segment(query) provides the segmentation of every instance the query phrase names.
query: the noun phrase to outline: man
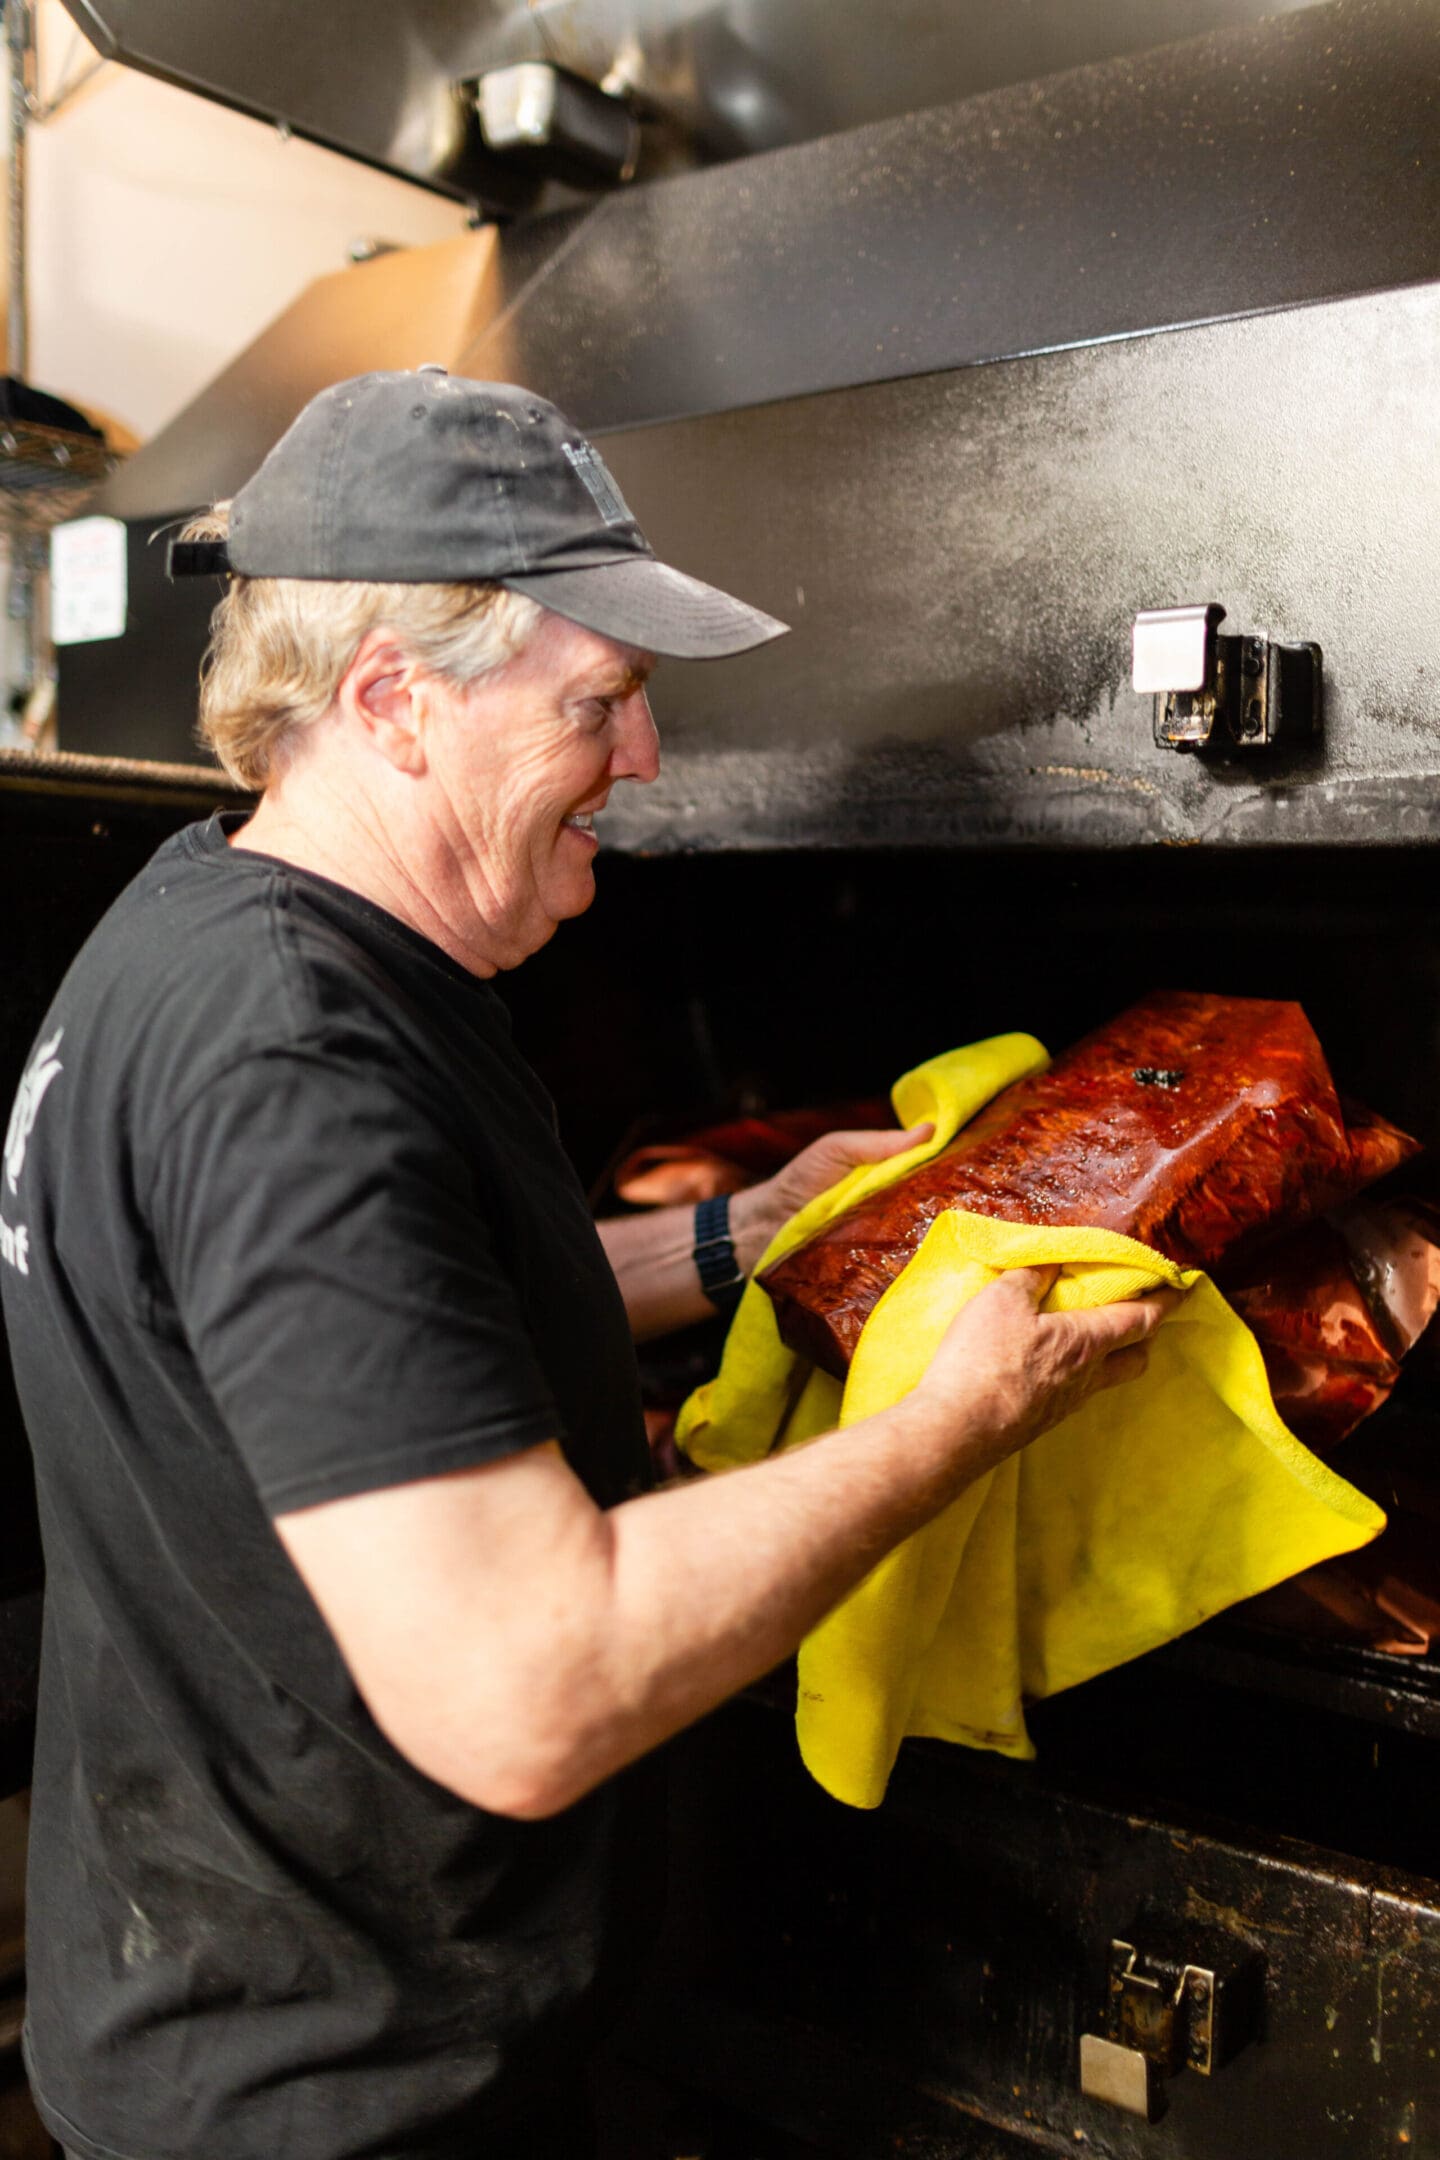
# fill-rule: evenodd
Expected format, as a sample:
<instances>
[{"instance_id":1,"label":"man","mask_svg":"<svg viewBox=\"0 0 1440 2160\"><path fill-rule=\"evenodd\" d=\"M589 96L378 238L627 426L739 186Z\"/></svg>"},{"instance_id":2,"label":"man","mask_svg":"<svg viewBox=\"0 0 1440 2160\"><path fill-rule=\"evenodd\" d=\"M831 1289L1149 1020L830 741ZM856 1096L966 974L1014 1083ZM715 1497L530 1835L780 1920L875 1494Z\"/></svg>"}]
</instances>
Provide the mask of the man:
<instances>
[{"instance_id":1,"label":"man","mask_svg":"<svg viewBox=\"0 0 1440 2160\"><path fill-rule=\"evenodd\" d=\"M165 845L82 950L43 1026L6 1146L7 1215L24 1224L27 1266L4 1268L7 1322L37 1465L49 1569L32 1874L29 2067L45 2121L84 2160L584 2154L583 2057L611 1998L643 1951L654 1896L645 1862L651 1750L778 1660L889 1547L1088 1391L1136 1371L1164 1301L1057 1319L1036 1311L1045 1281L1017 1275L968 1308L913 1396L869 1423L734 1477L650 1493L630 1338L694 1319L734 1286L788 1213L857 1160L893 1153L915 1136L833 1135L697 1236L687 1210L595 1229L491 984L593 899L594 819L616 781L653 779L658 753L644 687L657 653L712 658L774 637L782 625L656 562L596 452L543 400L426 370L341 383L310 405L234 503L190 540L189 567L228 567L201 712L222 762L263 791L253 818L191 829Z\"/></svg>"}]
</instances>

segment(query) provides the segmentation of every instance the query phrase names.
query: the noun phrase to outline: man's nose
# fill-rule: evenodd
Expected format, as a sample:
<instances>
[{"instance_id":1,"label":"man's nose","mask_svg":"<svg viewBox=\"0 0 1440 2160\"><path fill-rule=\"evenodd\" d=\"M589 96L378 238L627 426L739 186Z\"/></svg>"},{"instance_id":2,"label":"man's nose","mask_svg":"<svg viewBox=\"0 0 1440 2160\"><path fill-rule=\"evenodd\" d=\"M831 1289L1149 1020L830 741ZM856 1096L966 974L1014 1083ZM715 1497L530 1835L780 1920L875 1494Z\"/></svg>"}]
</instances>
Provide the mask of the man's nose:
<instances>
[{"instance_id":1,"label":"man's nose","mask_svg":"<svg viewBox=\"0 0 1440 2160\"><path fill-rule=\"evenodd\" d=\"M660 767L658 736L645 691L637 690L624 704L619 713L620 724L611 769L613 778L632 778L642 782L652 782L658 775Z\"/></svg>"}]
</instances>

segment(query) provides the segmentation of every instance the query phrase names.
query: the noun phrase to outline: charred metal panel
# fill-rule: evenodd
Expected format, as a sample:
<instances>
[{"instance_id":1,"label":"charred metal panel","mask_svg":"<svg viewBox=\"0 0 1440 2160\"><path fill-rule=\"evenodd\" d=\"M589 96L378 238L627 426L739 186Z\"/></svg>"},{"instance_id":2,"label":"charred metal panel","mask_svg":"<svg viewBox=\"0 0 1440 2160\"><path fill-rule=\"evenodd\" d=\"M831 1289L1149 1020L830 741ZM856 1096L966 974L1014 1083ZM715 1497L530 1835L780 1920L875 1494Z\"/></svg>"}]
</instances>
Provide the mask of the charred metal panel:
<instances>
[{"instance_id":1,"label":"charred metal panel","mask_svg":"<svg viewBox=\"0 0 1440 2160\"><path fill-rule=\"evenodd\" d=\"M1440 1886L1282 1838L1239 1842L1197 1808L1172 1815L1090 1799L1052 1772L928 1744L907 1744L883 1808L870 1815L835 1805L799 1769L789 1718L752 1701L731 1707L684 1749L669 1964L629 2042L655 2068L715 2089L838 2156L965 2160L1009 2137L1038 2152L1080 2151L1108 2160L1342 2160L1399 2149L1429 2154L1440 2148ZM1104 2006L1108 1942L1165 1927L1258 1953L1265 1973L1259 2035L1211 2078L1184 2071L1167 2084L1165 2118L1148 2126L1078 2094L1078 2044Z\"/></svg>"},{"instance_id":2,"label":"charred metal panel","mask_svg":"<svg viewBox=\"0 0 1440 2160\"><path fill-rule=\"evenodd\" d=\"M1440 588L1440 432L1434 392L1440 284L1429 285L612 434L606 452L660 553L791 620L790 638L722 666L667 662L654 689L666 763L657 786L618 789L604 827L607 846L642 852L775 847L1367 843L1440 837L1440 646L1433 597ZM1222 759L1156 746L1150 701L1129 690L1130 623L1140 608L1218 600L1238 629L1321 645L1326 689L1319 743ZM186 757L209 593L166 589L147 521L132 521L133 620L123 645L76 646L61 654L61 723L67 748Z\"/></svg>"},{"instance_id":3,"label":"charred metal panel","mask_svg":"<svg viewBox=\"0 0 1440 2160\"><path fill-rule=\"evenodd\" d=\"M620 428L1433 278L1440 273L1440 9L1435 0L1333 0L1331 4L1005 89L606 199L552 247L542 220L505 238L509 306L464 358L470 375L527 382L589 429ZM523 282L535 248L547 250L533 284Z\"/></svg>"},{"instance_id":4,"label":"charred metal panel","mask_svg":"<svg viewBox=\"0 0 1440 2160\"><path fill-rule=\"evenodd\" d=\"M606 455L660 552L792 621L789 639L721 667L668 663L654 689L666 765L657 786L618 789L604 825L607 845L645 851L818 845L1243 843L1428 841L1440 835L1440 433L1435 396L1440 284L847 392L611 436ZM1129 690L1130 626L1137 609L1219 600L1239 628L1324 649L1324 731L1318 744L1210 758L1157 747L1150 701Z\"/></svg>"}]
</instances>

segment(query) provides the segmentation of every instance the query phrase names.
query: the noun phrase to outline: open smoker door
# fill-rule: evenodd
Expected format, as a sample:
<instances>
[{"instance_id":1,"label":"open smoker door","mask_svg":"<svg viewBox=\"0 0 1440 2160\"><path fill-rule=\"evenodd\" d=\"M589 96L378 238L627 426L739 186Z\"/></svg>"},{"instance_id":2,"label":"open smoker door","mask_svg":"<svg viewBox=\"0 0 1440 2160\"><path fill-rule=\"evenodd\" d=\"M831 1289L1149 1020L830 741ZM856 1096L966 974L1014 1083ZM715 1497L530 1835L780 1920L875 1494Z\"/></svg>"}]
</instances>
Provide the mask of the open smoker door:
<instances>
[{"instance_id":1,"label":"open smoker door","mask_svg":"<svg viewBox=\"0 0 1440 2160\"><path fill-rule=\"evenodd\" d=\"M669 2084L719 2098L826 2155L1000 2155L1070 2145L1108 2155L1338 2156L1386 2149L1396 2123L1419 2142L1440 2129L1434 2031L1440 1927L1432 1794L1440 1758L1440 1654L1394 1654L1259 1607L1235 1610L1166 1649L1027 1712L1039 1759L1031 1766L932 1742L906 1742L884 1805L872 1815L838 1806L807 1777L795 1749L793 1671L779 1674L675 1748L671 1920L664 1962L626 2045ZM506 984L518 1031L558 1098L563 1130L599 1189L620 1141L737 1111L881 1094L892 1075L948 1043L1023 1026L1058 1049L1145 987L1193 978L1245 997L1285 992L1310 1014L1341 1085L1437 1143L1440 1078L1430 1037L1440 913L1415 850L1334 851L834 852L601 860L596 908ZM1138 2015L1111 1971L1113 1943L1136 1950L1135 1975L1172 1997L1187 1966L1230 1991L1209 2075L1184 2066L1188 2034L1148 2023L1137 2090L1152 2123L1081 2091L1080 2039ZM1440 1384L1424 1359L1412 1361L1393 1399L1333 1455L1413 1536L1427 1534L1423 1495L1440 1505ZM665 1402L714 1368L717 1336L654 1346L644 1362L652 1402Z\"/></svg>"},{"instance_id":2,"label":"open smoker door","mask_svg":"<svg viewBox=\"0 0 1440 2160\"><path fill-rule=\"evenodd\" d=\"M1272 2160L1387 2150L1397 2123L1423 2152L1440 2104L1432 2047L1440 1957L1432 1797L1440 1754L1440 1658L1389 1656L1237 1612L1162 1652L1034 1710L1037 1765L908 1742L883 1809L864 1815L829 1800L799 1767L786 1673L736 1703L674 1749L670 1921L660 1963L607 2070L617 2107L680 2150L769 2160L884 2153L1003 2160L1069 2143L1122 2160L1148 2152ZM1434 1016L1440 909L1414 849L1372 851L1035 853L837 851L602 861L598 906L506 985L520 1037L558 1099L566 1138L596 1185L642 1107L651 1127L699 1111L800 1102L817 1091L863 1097L943 1040L1024 1023L1058 1047L1144 983L1170 980L1181 955L1238 995L1283 988L1313 1015L1342 1081L1437 1143ZM59 972L95 917L165 832L228 799L199 776L75 762L0 776L16 936L4 1018L14 1072ZM1079 2040L1107 2030L1120 1942L1170 1991L1188 1966L1225 1975L1234 1996L1214 2071L1142 2076L1153 2125L1081 2093ZM1431 1500L1440 1498L1440 1386L1418 1368L1367 1434L1403 1454ZM720 1345L700 1335L656 1348L648 1370L658 1392L704 1374ZM23 1781L23 1670L5 1738L12 1783ZM6 1627L33 1613L34 1575L10 1576ZM19 1433L8 1431L8 1528L18 1541Z\"/></svg>"}]
</instances>

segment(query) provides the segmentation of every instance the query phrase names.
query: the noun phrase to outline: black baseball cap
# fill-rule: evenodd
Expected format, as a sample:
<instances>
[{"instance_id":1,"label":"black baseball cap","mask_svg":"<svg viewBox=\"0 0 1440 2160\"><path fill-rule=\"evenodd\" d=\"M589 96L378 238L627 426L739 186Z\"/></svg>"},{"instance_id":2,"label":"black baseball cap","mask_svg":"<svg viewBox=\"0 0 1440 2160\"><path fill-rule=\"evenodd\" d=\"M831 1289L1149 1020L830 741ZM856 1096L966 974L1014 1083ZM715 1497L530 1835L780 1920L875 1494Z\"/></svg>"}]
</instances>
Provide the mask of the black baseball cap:
<instances>
[{"instance_id":1,"label":"black baseball cap","mask_svg":"<svg viewBox=\"0 0 1440 2160\"><path fill-rule=\"evenodd\" d=\"M375 372L337 383L311 400L232 502L228 542L171 543L171 576L233 572L252 577L393 582L495 582L586 628L659 655L699 659L740 653L782 635L788 626L768 614L657 560L596 448L549 402L515 385L477 382L429 364L414 372Z\"/></svg>"}]
</instances>

